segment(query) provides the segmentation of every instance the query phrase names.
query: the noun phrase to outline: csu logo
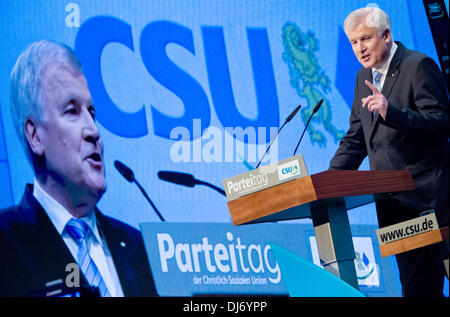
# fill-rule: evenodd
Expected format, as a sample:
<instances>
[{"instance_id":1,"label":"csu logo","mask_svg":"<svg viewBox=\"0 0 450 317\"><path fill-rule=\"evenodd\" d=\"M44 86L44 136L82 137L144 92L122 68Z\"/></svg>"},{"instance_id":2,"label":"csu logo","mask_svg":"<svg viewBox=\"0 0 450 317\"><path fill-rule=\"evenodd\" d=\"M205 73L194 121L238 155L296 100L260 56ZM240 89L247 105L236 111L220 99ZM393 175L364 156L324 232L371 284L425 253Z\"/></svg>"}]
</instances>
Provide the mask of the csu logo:
<instances>
[{"instance_id":1,"label":"csu logo","mask_svg":"<svg viewBox=\"0 0 450 317\"><path fill-rule=\"evenodd\" d=\"M299 169L297 165L292 165L292 166L284 168L281 170L282 174L286 175L287 174L296 175L299 171Z\"/></svg>"},{"instance_id":2,"label":"csu logo","mask_svg":"<svg viewBox=\"0 0 450 317\"><path fill-rule=\"evenodd\" d=\"M278 174L279 180L283 180L300 174L300 165L298 159L291 161L278 165Z\"/></svg>"},{"instance_id":3,"label":"csu logo","mask_svg":"<svg viewBox=\"0 0 450 317\"><path fill-rule=\"evenodd\" d=\"M83 66L84 74L88 82L93 99L97 105L96 110L98 121L111 132L122 137L137 138L147 135L150 130L148 126L152 125L154 134L163 138L170 139L170 133L174 128L181 127L188 129L192 140L196 139L202 135L194 135L192 125L193 119L200 119L202 131L210 125L212 106L223 127L241 127L242 129L262 127L279 127L279 107L274 73L267 29L259 27L245 27L248 44L248 49L255 90L257 115L254 119L243 116L236 105L230 74L230 64L234 62L234 68L239 67L241 62L228 59L223 26L200 26L202 41L204 64L196 67L204 68L208 83L202 86L197 79L185 70L189 65L179 65L170 58L166 49L168 45L175 45L182 48L195 57L200 54L195 50L193 30L177 23L163 20L151 22L144 27L137 42L131 25L124 21L110 16L97 16L89 19L81 25L76 37L75 50ZM140 106L137 111L129 112L120 109L127 106L115 104L108 92L114 87L106 87L102 74L102 54L105 47L112 43L118 45L140 56L143 65L151 77L181 100L185 112L180 116L174 116L160 111L161 107L156 100L148 100L148 107ZM267 133L262 138L268 143L271 136ZM148 108L151 113L151 124L147 119ZM209 91L205 91L205 87L209 87Z\"/></svg>"}]
</instances>

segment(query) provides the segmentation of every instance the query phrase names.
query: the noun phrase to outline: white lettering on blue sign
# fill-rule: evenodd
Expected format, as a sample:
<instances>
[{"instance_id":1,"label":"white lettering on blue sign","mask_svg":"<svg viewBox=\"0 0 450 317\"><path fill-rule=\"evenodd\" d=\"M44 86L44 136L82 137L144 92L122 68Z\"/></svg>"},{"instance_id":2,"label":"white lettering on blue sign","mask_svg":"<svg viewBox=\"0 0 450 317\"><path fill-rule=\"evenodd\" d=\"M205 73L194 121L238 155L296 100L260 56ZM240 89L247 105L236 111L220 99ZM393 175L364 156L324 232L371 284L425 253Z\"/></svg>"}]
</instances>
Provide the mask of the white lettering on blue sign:
<instances>
[{"instance_id":1,"label":"white lettering on blue sign","mask_svg":"<svg viewBox=\"0 0 450 317\"><path fill-rule=\"evenodd\" d=\"M256 186L264 185L264 186L268 185L268 178L267 173L261 173L256 175L250 174L245 178L240 179L238 182L228 181L227 183L227 187L228 193L231 193L232 191L236 192L240 191L244 189L249 189Z\"/></svg>"},{"instance_id":2,"label":"white lettering on blue sign","mask_svg":"<svg viewBox=\"0 0 450 317\"><path fill-rule=\"evenodd\" d=\"M208 241L208 237L203 237L200 243L175 243L169 233L157 233L158 246L161 264L162 272L169 272L169 262L174 260L179 271L183 273L192 272L200 272L202 267L206 267L208 272L213 273L219 271L222 273L248 273L251 271L254 273L265 273L267 271L273 275L268 277L269 281L274 284L278 284L281 279L281 273L278 264L273 259L274 266L269 260L269 255L270 245L262 246L258 244L254 244L246 245L241 243L240 237L236 238L236 243L231 243L227 246L221 243L212 244ZM231 232L226 232L227 241L232 242L234 238Z\"/></svg>"}]
</instances>

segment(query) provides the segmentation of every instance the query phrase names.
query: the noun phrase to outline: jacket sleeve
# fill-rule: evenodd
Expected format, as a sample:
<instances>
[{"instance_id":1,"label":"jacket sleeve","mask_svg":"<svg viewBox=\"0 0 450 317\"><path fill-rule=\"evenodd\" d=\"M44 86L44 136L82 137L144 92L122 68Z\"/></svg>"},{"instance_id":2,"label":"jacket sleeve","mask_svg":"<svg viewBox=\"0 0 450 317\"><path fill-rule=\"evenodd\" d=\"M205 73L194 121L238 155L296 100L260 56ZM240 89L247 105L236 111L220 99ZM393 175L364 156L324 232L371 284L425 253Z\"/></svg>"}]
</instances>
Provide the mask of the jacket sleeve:
<instances>
[{"instance_id":1,"label":"jacket sleeve","mask_svg":"<svg viewBox=\"0 0 450 317\"><path fill-rule=\"evenodd\" d=\"M406 134L419 138L449 138L449 106L445 80L441 72L435 62L427 56L416 63L410 63L406 67L414 67L412 71L413 74L411 83L413 100L410 100L408 106L401 107L392 103L388 103L388 108L384 124Z\"/></svg>"},{"instance_id":2,"label":"jacket sleeve","mask_svg":"<svg viewBox=\"0 0 450 317\"><path fill-rule=\"evenodd\" d=\"M350 126L346 134L340 142L339 147L330 162L329 169L348 170L354 170L358 169L364 159L367 155L367 153L363 130L361 123L360 112L360 106L358 94L359 87L358 87L360 72L358 72L355 87L355 91L353 104L349 121Z\"/></svg>"}]
</instances>

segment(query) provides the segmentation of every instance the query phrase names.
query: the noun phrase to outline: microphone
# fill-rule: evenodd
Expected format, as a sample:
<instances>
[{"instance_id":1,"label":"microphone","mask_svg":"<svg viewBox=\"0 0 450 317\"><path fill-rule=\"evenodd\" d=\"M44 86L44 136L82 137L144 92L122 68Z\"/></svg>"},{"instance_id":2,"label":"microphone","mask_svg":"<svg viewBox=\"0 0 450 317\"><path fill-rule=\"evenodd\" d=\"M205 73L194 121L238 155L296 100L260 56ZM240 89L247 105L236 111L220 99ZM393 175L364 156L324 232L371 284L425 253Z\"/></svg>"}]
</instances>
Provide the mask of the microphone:
<instances>
[{"instance_id":1,"label":"microphone","mask_svg":"<svg viewBox=\"0 0 450 317\"><path fill-rule=\"evenodd\" d=\"M215 190L224 196L227 196L224 190L214 185L204 181L193 178L195 177L191 174L171 171L159 171L157 174L160 179L168 182L189 187L193 187L196 185L204 185L209 187Z\"/></svg>"},{"instance_id":2,"label":"microphone","mask_svg":"<svg viewBox=\"0 0 450 317\"><path fill-rule=\"evenodd\" d=\"M323 99L321 99L316 105L314 108L312 113L309 118L307 122L300 138L295 149L293 156L295 156L297 150L301 141L308 126L310 121L313 116L319 109L323 102Z\"/></svg>"},{"instance_id":3,"label":"microphone","mask_svg":"<svg viewBox=\"0 0 450 317\"><path fill-rule=\"evenodd\" d=\"M116 168L125 179L129 182L133 182L135 179L133 171L128 167L119 161L117 160L115 160L114 165Z\"/></svg>"},{"instance_id":4,"label":"microphone","mask_svg":"<svg viewBox=\"0 0 450 317\"><path fill-rule=\"evenodd\" d=\"M290 122L300 109L302 105L298 105L289 115L285 120L285 121L282 125L278 130L276 134L273 138L266 150L264 154L260 160L255 168L256 169L257 169L268 152L272 144L280 132L283 127L289 122Z\"/></svg>"},{"instance_id":5,"label":"microphone","mask_svg":"<svg viewBox=\"0 0 450 317\"><path fill-rule=\"evenodd\" d=\"M140 184L135 177L133 172L131 169L121 162L115 159L114 164L114 165L121 175L129 182L134 182L139 188L158 216L162 222L165 222L165 220L162 216L143 188Z\"/></svg>"}]
</instances>

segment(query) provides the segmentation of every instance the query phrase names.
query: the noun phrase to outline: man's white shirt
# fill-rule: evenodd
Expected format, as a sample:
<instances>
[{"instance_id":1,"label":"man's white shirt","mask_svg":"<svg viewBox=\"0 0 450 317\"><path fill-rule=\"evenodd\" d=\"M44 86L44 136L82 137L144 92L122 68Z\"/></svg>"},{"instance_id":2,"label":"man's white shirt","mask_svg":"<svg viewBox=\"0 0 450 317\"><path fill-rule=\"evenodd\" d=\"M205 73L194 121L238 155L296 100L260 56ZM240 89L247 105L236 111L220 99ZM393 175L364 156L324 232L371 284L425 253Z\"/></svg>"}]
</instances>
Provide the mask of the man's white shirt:
<instances>
[{"instance_id":1,"label":"man's white shirt","mask_svg":"<svg viewBox=\"0 0 450 317\"><path fill-rule=\"evenodd\" d=\"M91 233L86 238L90 256L96 265L112 297L123 297L124 295L116 269L109 249L105 240L101 235L98 229L97 223L94 210L90 210L86 216L81 219L89 226ZM41 205L69 249L74 258L77 259L79 249L77 244L70 235L66 232L65 228L67 223L73 216L59 203L54 199L40 186L38 181L35 178L34 185L33 195Z\"/></svg>"},{"instance_id":2,"label":"man's white shirt","mask_svg":"<svg viewBox=\"0 0 450 317\"><path fill-rule=\"evenodd\" d=\"M380 92L383 87L391 61L393 57L398 46L395 42L392 42L392 45L386 60L383 65L379 68L378 69L372 68L372 72L375 71L376 71L382 74L380 81Z\"/></svg>"}]
</instances>

